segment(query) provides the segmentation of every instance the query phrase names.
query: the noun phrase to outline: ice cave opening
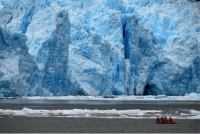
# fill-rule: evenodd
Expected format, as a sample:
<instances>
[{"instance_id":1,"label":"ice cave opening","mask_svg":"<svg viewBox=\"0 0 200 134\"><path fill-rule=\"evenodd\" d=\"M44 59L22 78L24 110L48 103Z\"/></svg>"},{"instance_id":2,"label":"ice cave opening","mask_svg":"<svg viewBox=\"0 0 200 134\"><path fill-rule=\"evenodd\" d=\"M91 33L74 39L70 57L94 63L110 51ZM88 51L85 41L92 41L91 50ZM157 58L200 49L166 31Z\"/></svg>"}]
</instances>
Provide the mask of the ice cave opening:
<instances>
[{"instance_id":1,"label":"ice cave opening","mask_svg":"<svg viewBox=\"0 0 200 134\"><path fill-rule=\"evenodd\" d=\"M147 85L145 86L143 95L145 96L146 95L155 95L155 93L153 91L154 86L147 83Z\"/></svg>"},{"instance_id":2,"label":"ice cave opening","mask_svg":"<svg viewBox=\"0 0 200 134\"><path fill-rule=\"evenodd\" d=\"M80 96L85 96L84 92L83 91L79 91L76 93Z\"/></svg>"}]
</instances>

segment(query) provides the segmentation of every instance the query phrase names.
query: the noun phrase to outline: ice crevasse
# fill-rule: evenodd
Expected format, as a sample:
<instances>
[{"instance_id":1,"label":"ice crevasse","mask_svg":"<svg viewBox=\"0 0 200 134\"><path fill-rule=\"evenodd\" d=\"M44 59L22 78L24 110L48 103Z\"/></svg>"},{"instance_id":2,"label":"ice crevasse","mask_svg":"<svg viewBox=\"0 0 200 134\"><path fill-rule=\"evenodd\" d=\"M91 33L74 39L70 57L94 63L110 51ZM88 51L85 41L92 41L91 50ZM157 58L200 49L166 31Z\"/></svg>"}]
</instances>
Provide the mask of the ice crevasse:
<instances>
[{"instance_id":1,"label":"ice crevasse","mask_svg":"<svg viewBox=\"0 0 200 134\"><path fill-rule=\"evenodd\" d=\"M200 2L193 0L44 0L0 0L0 94L6 95L31 96L41 96L88 95L157 95L161 94L172 95L183 95L194 92L200 94Z\"/></svg>"}]
</instances>

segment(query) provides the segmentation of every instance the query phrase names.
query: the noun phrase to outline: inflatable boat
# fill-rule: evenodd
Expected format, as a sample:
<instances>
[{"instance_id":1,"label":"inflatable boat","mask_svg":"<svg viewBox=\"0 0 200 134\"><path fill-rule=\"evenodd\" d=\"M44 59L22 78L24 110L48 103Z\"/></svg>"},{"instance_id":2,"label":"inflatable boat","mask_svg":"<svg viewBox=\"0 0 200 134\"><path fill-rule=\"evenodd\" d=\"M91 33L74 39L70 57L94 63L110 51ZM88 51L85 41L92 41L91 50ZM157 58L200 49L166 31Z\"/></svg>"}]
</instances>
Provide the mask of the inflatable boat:
<instances>
[{"instance_id":1,"label":"inflatable boat","mask_svg":"<svg viewBox=\"0 0 200 134\"><path fill-rule=\"evenodd\" d=\"M177 122L168 122L156 121L156 123L161 124L177 124Z\"/></svg>"}]
</instances>

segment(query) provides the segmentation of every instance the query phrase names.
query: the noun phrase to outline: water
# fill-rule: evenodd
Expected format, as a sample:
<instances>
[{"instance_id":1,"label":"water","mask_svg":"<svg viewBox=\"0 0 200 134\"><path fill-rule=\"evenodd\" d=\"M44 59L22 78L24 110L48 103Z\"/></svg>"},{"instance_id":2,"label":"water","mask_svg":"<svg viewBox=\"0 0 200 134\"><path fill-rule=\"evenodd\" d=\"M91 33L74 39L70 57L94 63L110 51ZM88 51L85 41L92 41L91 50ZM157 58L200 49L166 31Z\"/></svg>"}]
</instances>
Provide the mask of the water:
<instances>
[{"instance_id":1,"label":"water","mask_svg":"<svg viewBox=\"0 0 200 134\"><path fill-rule=\"evenodd\" d=\"M47 109L51 110L62 109L91 109L106 110L106 109L110 110L114 109L119 110L137 109L144 110L166 110L174 108L179 109L190 109L199 110L200 102L192 101L187 102L185 101L154 101L138 100L140 101L134 100L129 101L111 100L63 100L0 100L0 109L4 109L21 110L25 107L33 109Z\"/></svg>"},{"instance_id":2,"label":"water","mask_svg":"<svg viewBox=\"0 0 200 134\"><path fill-rule=\"evenodd\" d=\"M132 104L136 105L137 104L154 105L189 105L193 104L195 105L199 105L200 103L199 101L166 101L148 100L114 100L0 100L0 105L3 104L24 104L28 105L33 104L44 105L42 104L49 105L49 104L52 105L69 104L74 105L74 104L89 105L115 105L128 104Z\"/></svg>"},{"instance_id":3,"label":"water","mask_svg":"<svg viewBox=\"0 0 200 134\"><path fill-rule=\"evenodd\" d=\"M47 117L32 117L20 116L0 115L0 133L6 133L10 132L19 133L25 132L28 133L33 132L31 133L52 132L57 133L66 132L70 133L77 132L91 132L96 133L100 132L109 133L130 133L139 132L148 133L146 132L157 133L155 132L164 133L168 132L175 133L199 133L199 119L172 119L178 123L177 125L156 124L154 119L127 119L123 118L117 119L112 118L108 119L96 118L83 118ZM194 101L171 101L137 100L128 100L124 101L118 100L0 100L0 109L22 110L25 107L33 109L46 109L51 110L78 109L82 109L113 110L111 109L122 110L136 109L145 110L162 110L164 114L170 114L172 108L181 112L181 109L185 109L187 115L187 111L192 109L200 111L200 102Z\"/></svg>"},{"instance_id":4,"label":"water","mask_svg":"<svg viewBox=\"0 0 200 134\"><path fill-rule=\"evenodd\" d=\"M67 118L47 117L49 118L41 117L16 117L10 118L6 116L3 116L3 118L0 118L0 133L199 133L199 120L174 120L179 124L156 124L154 119L109 119L87 118Z\"/></svg>"}]
</instances>

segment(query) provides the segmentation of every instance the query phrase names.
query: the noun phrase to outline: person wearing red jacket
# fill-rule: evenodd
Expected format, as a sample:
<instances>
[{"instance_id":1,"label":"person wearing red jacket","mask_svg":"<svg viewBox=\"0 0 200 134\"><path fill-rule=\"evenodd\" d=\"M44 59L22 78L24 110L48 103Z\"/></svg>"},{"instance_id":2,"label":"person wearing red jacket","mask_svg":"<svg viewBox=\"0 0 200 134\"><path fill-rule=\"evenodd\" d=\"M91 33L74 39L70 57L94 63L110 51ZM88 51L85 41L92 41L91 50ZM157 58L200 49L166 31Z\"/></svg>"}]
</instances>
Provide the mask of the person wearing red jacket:
<instances>
[{"instance_id":1,"label":"person wearing red jacket","mask_svg":"<svg viewBox=\"0 0 200 134\"><path fill-rule=\"evenodd\" d=\"M172 122L172 118L170 116L169 121L170 122Z\"/></svg>"},{"instance_id":2,"label":"person wearing red jacket","mask_svg":"<svg viewBox=\"0 0 200 134\"><path fill-rule=\"evenodd\" d=\"M160 121L159 117L157 117L157 121Z\"/></svg>"},{"instance_id":3,"label":"person wearing red jacket","mask_svg":"<svg viewBox=\"0 0 200 134\"><path fill-rule=\"evenodd\" d=\"M161 119L162 123L164 120L163 116Z\"/></svg>"}]
</instances>

